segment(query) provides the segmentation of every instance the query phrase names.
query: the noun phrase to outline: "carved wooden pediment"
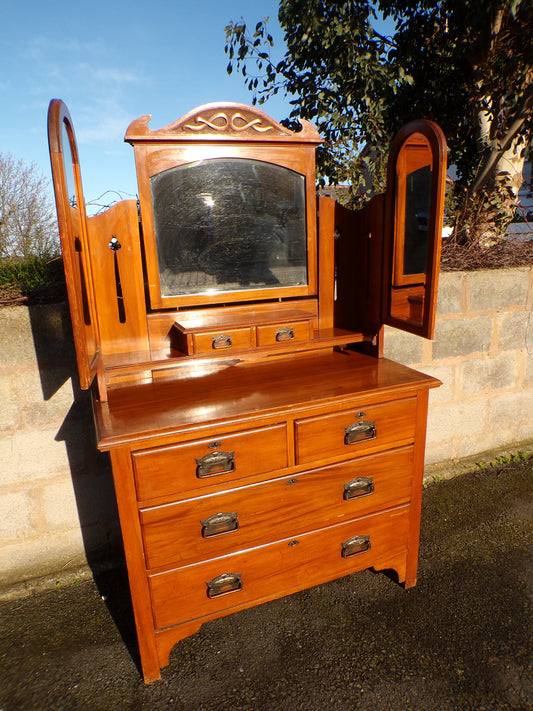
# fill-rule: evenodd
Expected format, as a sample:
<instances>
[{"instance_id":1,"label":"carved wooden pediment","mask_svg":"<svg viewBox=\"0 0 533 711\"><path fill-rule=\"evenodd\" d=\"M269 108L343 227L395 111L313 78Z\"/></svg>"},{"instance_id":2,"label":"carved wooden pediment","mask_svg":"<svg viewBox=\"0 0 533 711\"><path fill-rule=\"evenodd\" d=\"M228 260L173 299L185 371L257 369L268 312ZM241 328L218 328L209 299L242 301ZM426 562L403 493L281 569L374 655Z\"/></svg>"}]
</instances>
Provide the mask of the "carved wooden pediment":
<instances>
[{"instance_id":1,"label":"carved wooden pediment","mask_svg":"<svg viewBox=\"0 0 533 711\"><path fill-rule=\"evenodd\" d=\"M141 117L132 122L128 128L125 138L126 142L147 141L189 141L216 140L229 141L242 139L248 141L291 141L317 143L322 142L316 129L308 121L301 121L302 131L294 132L275 121L265 113L254 107L236 103L212 103L198 107L173 123L155 131L149 128L150 115Z\"/></svg>"}]
</instances>

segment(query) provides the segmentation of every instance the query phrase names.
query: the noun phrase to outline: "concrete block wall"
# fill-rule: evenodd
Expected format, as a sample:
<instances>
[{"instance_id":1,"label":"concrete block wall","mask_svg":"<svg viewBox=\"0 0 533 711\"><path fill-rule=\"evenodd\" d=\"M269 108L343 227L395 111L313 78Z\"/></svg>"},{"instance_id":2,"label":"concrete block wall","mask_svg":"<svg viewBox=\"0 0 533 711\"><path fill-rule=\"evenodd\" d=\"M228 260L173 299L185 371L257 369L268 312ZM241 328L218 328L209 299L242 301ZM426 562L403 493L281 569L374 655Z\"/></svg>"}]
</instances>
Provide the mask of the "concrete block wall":
<instances>
[{"instance_id":1,"label":"concrete block wall","mask_svg":"<svg viewBox=\"0 0 533 711\"><path fill-rule=\"evenodd\" d=\"M39 576L58 575L63 571L114 559L121 546L109 457L96 451L89 396L79 390L67 305L0 308L0 461L1 465L0 514L0 590ZM427 465L456 461L496 447L520 449L521 442L533 439L533 268L467 273L445 273L441 276L435 341L430 342L387 327L385 335L385 355L438 377L444 384L431 392L426 455Z\"/></svg>"},{"instance_id":2,"label":"concrete block wall","mask_svg":"<svg viewBox=\"0 0 533 711\"><path fill-rule=\"evenodd\" d=\"M62 305L0 308L0 456L1 470L0 509L0 589L23 580L85 565L87 561L114 555L120 541L111 472L107 457L96 451L89 395L79 390L68 306Z\"/></svg>"},{"instance_id":3,"label":"concrete block wall","mask_svg":"<svg viewBox=\"0 0 533 711\"><path fill-rule=\"evenodd\" d=\"M384 355L439 378L444 385L431 391L426 450L426 465L457 461L495 448L519 449L520 443L533 440L533 267L517 269L443 273L440 281L435 338L431 342L390 328L385 328Z\"/></svg>"}]
</instances>

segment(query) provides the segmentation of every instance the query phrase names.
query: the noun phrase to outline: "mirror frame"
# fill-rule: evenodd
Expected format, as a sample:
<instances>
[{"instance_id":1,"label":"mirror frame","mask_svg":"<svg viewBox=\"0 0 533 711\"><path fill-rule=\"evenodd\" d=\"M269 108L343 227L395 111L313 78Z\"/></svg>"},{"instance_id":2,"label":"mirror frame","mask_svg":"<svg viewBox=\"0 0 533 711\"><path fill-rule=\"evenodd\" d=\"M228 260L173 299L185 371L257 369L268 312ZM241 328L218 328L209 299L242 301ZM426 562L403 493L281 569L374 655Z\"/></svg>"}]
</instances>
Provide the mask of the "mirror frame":
<instances>
[{"instance_id":1,"label":"mirror frame","mask_svg":"<svg viewBox=\"0 0 533 711\"><path fill-rule=\"evenodd\" d=\"M429 339L433 338L434 332L441 247L447 160L447 148L444 134L437 124L428 120L416 120L403 127L394 139L389 156L387 172L387 187L385 212L383 301L383 323ZM423 291L422 313L420 322L394 316L392 312L392 300L395 281L395 261L398 250L403 249L404 241L396 228L396 219L398 202L397 189L397 165L401 150L410 137L417 133L422 134L428 142L432 158L432 176L428 222L428 243L425 278L418 276L414 280L409 277L402 279L402 285L417 284L423 282L420 287Z\"/></svg>"},{"instance_id":2,"label":"mirror frame","mask_svg":"<svg viewBox=\"0 0 533 711\"><path fill-rule=\"evenodd\" d=\"M150 304L152 310L272 300L280 298L313 297L318 291L316 215L315 162L315 147L323 142L315 128L308 122L302 120L302 131L294 132L279 124L258 109L235 103L213 103L198 107L173 123L158 130L151 130L148 125L152 116L143 116L131 122L124 139L134 147L143 230L144 249ZM161 290L150 180L153 176L175 167L213 158L240 158L256 160L287 168L305 177L306 204L307 285L195 293L187 295L163 295Z\"/></svg>"},{"instance_id":3,"label":"mirror frame","mask_svg":"<svg viewBox=\"0 0 533 711\"><path fill-rule=\"evenodd\" d=\"M71 319L81 388L88 390L101 364L100 336L96 314L93 283L89 253L87 217L81 179L76 138L70 114L66 106L61 100L53 99L50 103L48 113L48 135L51 166L58 220L58 225L62 250ZM76 207L70 203L66 170L71 167L72 171L76 200ZM65 131L69 144L70 157L64 145Z\"/></svg>"}]
</instances>

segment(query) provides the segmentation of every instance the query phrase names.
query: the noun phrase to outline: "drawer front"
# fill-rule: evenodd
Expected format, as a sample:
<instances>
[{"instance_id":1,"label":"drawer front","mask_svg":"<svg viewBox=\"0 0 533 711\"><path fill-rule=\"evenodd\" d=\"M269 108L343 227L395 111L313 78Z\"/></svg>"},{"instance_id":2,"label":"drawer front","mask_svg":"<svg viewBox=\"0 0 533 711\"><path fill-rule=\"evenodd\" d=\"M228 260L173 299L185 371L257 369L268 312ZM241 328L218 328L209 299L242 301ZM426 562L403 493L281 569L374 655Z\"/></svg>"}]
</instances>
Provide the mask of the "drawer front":
<instances>
[{"instance_id":1,"label":"drawer front","mask_svg":"<svg viewBox=\"0 0 533 711\"><path fill-rule=\"evenodd\" d=\"M295 322L274 324L257 327L257 341L259 346L266 346L284 343L294 341L303 341L312 338L312 326L310 321L297 321Z\"/></svg>"},{"instance_id":2,"label":"drawer front","mask_svg":"<svg viewBox=\"0 0 533 711\"><path fill-rule=\"evenodd\" d=\"M396 510L359 519L271 544L149 577L155 626L159 629L254 602L278 597L370 567L378 569L389 567L407 548L409 509L404 507Z\"/></svg>"},{"instance_id":3,"label":"drawer front","mask_svg":"<svg viewBox=\"0 0 533 711\"><path fill-rule=\"evenodd\" d=\"M204 560L295 535L299 532L322 528L348 518L352 519L409 501L411 490L411 477L413 458L413 447L407 447L395 451L363 457L357 460L273 480L211 495L198 497L174 504L146 509L140 512L147 568L155 568Z\"/></svg>"},{"instance_id":4,"label":"drawer front","mask_svg":"<svg viewBox=\"0 0 533 711\"><path fill-rule=\"evenodd\" d=\"M302 419L295 422L296 457L298 465L335 457L349 458L368 451L414 441L416 422L416 398L410 398L389 403L351 408L342 412Z\"/></svg>"},{"instance_id":5,"label":"drawer front","mask_svg":"<svg viewBox=\"0 0 533 711\"><path fill-rule=\"evenodd\" d=\"M225 352L237 349L245 349L254 346L252 328L241 328L239 329L230 329L223 331L217 331L201 333L196 333L193 335L194 353L198 354L202 353Z\"/></svg>"},{"instance_id":6,"label":"drawer front","mask_svg":"<svg viewBox=\"0 0 533 711\"><path fill-rule=\"evenodd\" d=\"M171 446L137 452L132 455L133 459L136 487L139 500L143 500L195 490L205 486L237 480L250 476L284 468L288 465L286 423L194 441Z\"/></svg>"}]
</instances>

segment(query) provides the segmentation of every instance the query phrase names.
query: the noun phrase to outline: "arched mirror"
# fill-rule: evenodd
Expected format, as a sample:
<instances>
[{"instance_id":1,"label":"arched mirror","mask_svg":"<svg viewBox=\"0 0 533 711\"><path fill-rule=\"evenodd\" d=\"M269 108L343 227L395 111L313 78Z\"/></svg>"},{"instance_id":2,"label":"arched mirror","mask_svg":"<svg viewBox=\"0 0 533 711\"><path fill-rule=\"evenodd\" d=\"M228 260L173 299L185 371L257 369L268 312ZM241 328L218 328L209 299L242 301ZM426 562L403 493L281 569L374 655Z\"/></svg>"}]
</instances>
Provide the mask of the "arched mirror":
<instances>
[{"instance_id":1,"label":"arched mirror","mask_svg":"<svg viewBox=\"0 0 533 711\"><path fill-rule=\"evenodd\" d=\"M431 121L415 121L404 127L394 141L389 158L388 173L386 221L386 253L389 278L385 280L385 323L429 338L433 337L436 306L436 299L440 254L446 166L446 142L441 129Z\"/></svg>"},{"instance_id":2,"label":"arched mirror","mask_svg":"<svg viewBox=\"0 0 533 711\"><path fill-rule=\"evenodd\" d=\"M81 387L87 390L95 376L100 356L98 333L94 311L94 303L88 255L87 225L75 135L68 110L64 103L58 100L52 100L49 107L48 118L48 132L51 163L58 219L58 224L65 268L72 324L75 339L77 360Z\"/></svg>"}]
</instances>

